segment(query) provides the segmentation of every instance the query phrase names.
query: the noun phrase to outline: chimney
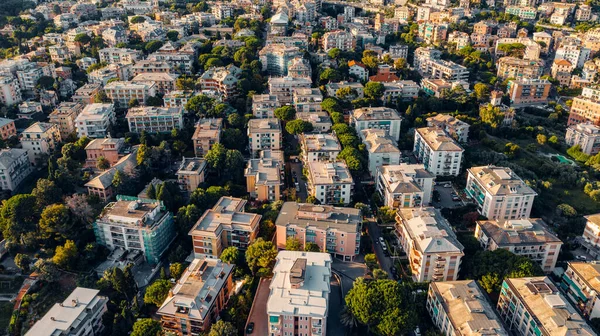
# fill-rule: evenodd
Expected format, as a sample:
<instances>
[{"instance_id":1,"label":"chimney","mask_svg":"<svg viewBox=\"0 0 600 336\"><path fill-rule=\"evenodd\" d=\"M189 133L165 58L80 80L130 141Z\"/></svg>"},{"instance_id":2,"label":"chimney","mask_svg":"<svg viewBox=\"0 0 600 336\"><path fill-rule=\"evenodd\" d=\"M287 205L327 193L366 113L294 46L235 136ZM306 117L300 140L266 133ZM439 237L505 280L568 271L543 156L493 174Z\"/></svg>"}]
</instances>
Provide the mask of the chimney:
<instances>
[{"instance_id":1,"label":"chimney","mask_svg":"<svg viewBox=\"0 0 600 336\"><path fill-rule=\"evenodd\" d=\"M49 318L53 321L56 321L55 317L53 317Z\"/></svg>"}]
</instances>

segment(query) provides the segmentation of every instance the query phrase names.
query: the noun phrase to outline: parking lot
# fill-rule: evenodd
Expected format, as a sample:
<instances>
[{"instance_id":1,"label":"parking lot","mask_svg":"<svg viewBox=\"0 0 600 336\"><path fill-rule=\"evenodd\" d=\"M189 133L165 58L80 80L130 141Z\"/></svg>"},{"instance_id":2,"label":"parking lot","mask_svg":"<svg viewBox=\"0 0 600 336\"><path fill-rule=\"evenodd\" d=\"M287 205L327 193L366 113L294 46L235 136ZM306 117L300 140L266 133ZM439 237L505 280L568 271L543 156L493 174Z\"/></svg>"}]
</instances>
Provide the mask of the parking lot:
<instances>
[{"instance_id":1,"label":"parking lot","mask_svg":"<svg viewBox=\"0 0 600 336\"><path fill-rule=\"evenodd\" d=\"M458 198L453 198L452 194L459 195L454 188L450 182L438 182L436 186L434 186L434 190L439 194L439 201L436 201L436 198L434 194L433 205L437 208L451 208L464 205L464 202ZM449 185L451 187L446 187Z\"/></svg>"}]
</instances>

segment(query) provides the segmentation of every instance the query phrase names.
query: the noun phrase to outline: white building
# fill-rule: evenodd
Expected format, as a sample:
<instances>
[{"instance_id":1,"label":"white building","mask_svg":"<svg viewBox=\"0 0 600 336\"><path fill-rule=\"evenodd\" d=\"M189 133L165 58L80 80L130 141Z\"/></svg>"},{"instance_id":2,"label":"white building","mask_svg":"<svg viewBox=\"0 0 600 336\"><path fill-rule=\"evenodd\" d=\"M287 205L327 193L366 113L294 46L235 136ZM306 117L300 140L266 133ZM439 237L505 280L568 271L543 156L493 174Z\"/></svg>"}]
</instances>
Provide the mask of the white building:
<instances>
[{"instance_id":1,"label":"white building","mask_svg":"<svg viewBox=\"0 0 600 336\"><path fill-rule=\"evenodd\" d=\"M164 107L138 107L136 108L130 108L127 113L126 116L130 132L139 133L143 131L151 133L163 133L170 132L174 129L179 130L183 128L183 107L177 107L168 108Z\"/></svg>"},{"instance_id":2,"label":"white building","mask_svg":"<svg viewBox=\"0 0 600 336\"><path fill-rule=\"evenodd\" d=\"M536 193L519 177L509 168L491 166L469 167L466 188L466 192L477 204L479 213L489 219L502 220L529 218Z\"/></svg>"},{"instance_id":3,"label":"white building","mask_svg":"<svg viewBox=\"0 0 600 336\"><path fill-rule=\"evenodd\" d=\"M85 136L91 138L105 138L109 136L109 127L115 120L115 112L113 104L102 104L96 103L87 105L75 120L78 138Z\"/></svg>"},{"instance_id":4,"label":"white building","mask_svg":"<svg viewBox=\"0 0 600 336\"><path fill-rule=\"evenodd\" d=\"M259 58L262 65L262 70L273 76L283 76L287 74L288 70L288 64L294 58L303 56L303 52L297 47L291 46L287 47L283 44L270 44L261 49L259 53Z\"/></svg>"},{"instance_id":5,"label":"white building","mask_svg":"<svg viewBox=\"0 0 600 336\"><path fill-rule=\"evenodd\" d=\"M565 141L567 145L572 146L579 145L583 153L590 155L594 155L600 153L600 127L590 123L583 123L581 124L576 124L572 125L567 128L565 137Z\"/></svg>"},{"instance_id":6,"label":"white building","mask_svg":"<svg viewBox=\"0 0 600 336\"><path fill-rule=\"evenodd\" d=\"M269 93L276 96L282 105L291 104L293 101L293 94L295 89L304 88L311 88L312 84L312 80L309 78L298 77L298 78L291 77L270 77L268 81Z\"/></svg>"},{"instance_id":7,"label":"white building","mask_svg":"<svg viewBox=\"0 0 600 336\"><path fill-rule=\"evenodd\" d=\"M142 52L138 50L123 48L105 48L98 51L99 55L100 62L105 62L109 64L130 63L134 63L141 59L142 55Z\"/></svg>"},{"instance_id":8,"label":"white building","mask_svg":"<svg viewBox=\"0 0 600 336\"><path fill-rule=\"evenodd\" d=\"M349 204L352 198L353 180L351 175L345 163L341 162L334 162L312 161L307 163L308 175L308 190L310 195L314 197L322 204Z\"/></svg>"},{"instance_id":9,"label":"white building","mask_svg":"<svg viewBox=\"0 0 600 336\"><path fill-rule=\"evenodd\" d=\"M413 152L419 162L423 163L426 169L436 176L457 176L460 172L462 157L464 150L455 140L448 136L444 130L438 127L424 127L416 130L415 134Z\"/></svg>"},{"instance_id":10,"label":"white building","mask_svg":"<svg viewBox=\"0 0 600 336\"><path fill-rule=\"evenodd\" d=\"M156 96L156 84L152 82L150 83L135 83L127 81L115 81L107 84L104 89L107 96L117 107L121 107L123 108L128 107L129 102L136 99L141 105L145 104L148 98Z\"/></svg>"},{"instance_id":11,"label":"white building","mask_svg":"<svg viewBox=\"0 0 600 336\"><path fill-rule=\"evenodd\" d=\"M396 209L396 208L417 207L430 204L432 200L433 186L435 176L426 170L422 164L401 164L397 165L382 166L378 170L376 185L377 190L383 201L385 206Z\"/></svg>"},{"instance_id":12,"label":"white building","mask_svg":"<svg viewBox=\"0 0 600 336\"><path fill-rule=\"evenodd\" d=\"M0 76L0 102L5 105L9 106L20 103L22 99L21 93L19 85L17 81L14 77L10 76Z\"/></svg>"},{"instance_id":13,"label":"white building","mask_svg":"<svg viewBox=\"0 0 600 336\"><path fill-rule=\"evenodd\" d=\"M446 114L438 114L434 116L427 118L427 123L428 127L437 127L441 128L449 135L456 140L461 143L466 143L468 139L468 134L470 126L469 124L454 117L450 115Z\"/></svg>"},{"instance_id":14,"label":"white building","mask_svg":"<svg viewBox=\"0 0 600 336\"><path fill-rule=\"evenodd\" d=\"M278 100L277 96L273 95L265 94L256 94L252 96L252 112L253 116L260 119L269 118L275 118L274 111L281 106Z\"/></svg>"},{"instance_id":15,"label":"white building","mask_svg":"<svg viewBox=\"0 0 600 336\"><path fill-rule=\"evenodd\" d=\"M368 153L368 166L369 172L374 179L377 175L377 171L383 166L390 165L396 165L400 163L401 153L397 146L397 141L388 136L385 130L377 129L366 129L361 131L360 135Z\"/></svg>"},{"instance_id":16,"label":"white building","mask_svg":"<svg viewBox=\"0 0 600 336\"><path fill-rule=\"evenodd\" d=\"M282 147L282 127L280 121L275 118L269 118L265 119L251 119L248 123L248 135L250 150L255 155L258 151L270 149L271 150L280 150Z\"/></svg>"},{"instance_id":17,"label":"white building","mask_svg":"<svg viewBox=\"0 0 600 336\"><path fill-rule=\"evenodd\" d=\"M600 262L595 261L589 262L569 262L567 268L562 277L560 285L565 291L567 296L575 303L575 307L582 313L584 317L591 319L600 317L600 266Z\"/></svg>"},{"instance_id":18,"label":"white building","mask_svg":"<svg viewBox=\"0 0 600 336\"><path fill-rule=\"evenodd\" d=\"M323 161L332 162L336 160L337 155L341 152L342 148L336 136L332 134L300 134L300 143L302 150L302 158L304 162Z\"/></svg>"},{"instance_id":19,"label":"white building","mask_svg":"<svg viewBox=\"0 0 600 336\"><path fill-rule=\"evenodd\" d=\"M570 41L568 42L564 42L556 51L555 60L564 59L570 62L577 68L582 68L587 60L588 62L591 52L591 50L582 46L578 43L574 41Z\"/></svg>"},{"instance_id":20,"label":"white building","mask_svg":"<svg viewBox=\"0 0 600 336\"><path fill-rule=\"evenodd\" d=\"M23 149L9 148L11 149L0 149L0 188L3 190L15 190L21 183L33 170L28 157L27 151Z\"/></svg>"},{"instance_id":21,"label":"white building","mask_svg":"<svg viewBox=\"0 0 600 336\"><path fill-rule=\"evenodd\" d=\"M47 158L56 148L61 141L60 131L57 125L50 123L37 122L23 131L20 137L20 142L23 149L27 150L29 159L32 165L37 163L43 164ZM41 160L45 160L42 162L38 162Z\"/></svg>"},{"instance_id":22,"label":"white building","mask_svg":"<svg viewBox=\"0 0 600 336\"><path fill-rule=\"evenodd\" d=\"M359 132L365 129L384 129L391 138L397 141L400 139L400 134L402 118L397 110L385 107L369 107L367 108L361 108L353 110L350 119L351 125L355 127L357 132Z\"/></svg>"}]
</instances>

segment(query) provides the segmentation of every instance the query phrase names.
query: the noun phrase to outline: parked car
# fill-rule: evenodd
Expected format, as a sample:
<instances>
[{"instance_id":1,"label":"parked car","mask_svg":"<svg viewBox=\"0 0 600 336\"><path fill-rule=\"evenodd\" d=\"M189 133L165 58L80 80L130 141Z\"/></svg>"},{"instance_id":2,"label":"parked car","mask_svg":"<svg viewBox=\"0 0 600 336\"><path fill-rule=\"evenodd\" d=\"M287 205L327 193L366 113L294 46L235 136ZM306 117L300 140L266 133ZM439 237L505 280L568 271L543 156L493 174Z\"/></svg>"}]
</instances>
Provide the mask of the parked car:
<instances>
[{"instance_id":1,"label":"parked car","mask_svg":"<svg viewBox=\"0 0 600 336\"><path fill-rule=\"evenodd\" d=\"M450 188L453 186L449 183L447 183L442 186L445 188Z\"/></svg>"},{"instance_id":2,"label":"parked car","mask_svg":"<svg viewBox=\"0 0 600 336\"><path fill-rule=\"evenodd\" d=\"M254 330L255 323L254 322L250 322L247 327L246 330L246 334L252 334Z\"/></svg>"},{"instance_id":3,"label":"parked car","mask_svg":"<svg viewBox=\"0 0 600 336\"><path fill-rule=\"evenodd\" d=\"M387 247L385 243L383 242L380 243L383 251L385 252L387 251Z\"/></svg>"},{"instance_id":4,"label":"parked car","mask_svg":"<svg viewBox=\"0 0 600 336\"><path fill-rule=\"evenodd\" d=\"M587 259L587 257L585 256L576 256L575 259L582 261L586 261Z\"/></svg>"},{"instance_id":5,"label":"parked car","mask_svg":"<svg viewBox=\"0 0 600 336\"><path fill-rule=\"evenodd\" d=\"M386 243L385 242L383 237L379 237L379 242L382 244Z\"/></svg>"}]
</instances>

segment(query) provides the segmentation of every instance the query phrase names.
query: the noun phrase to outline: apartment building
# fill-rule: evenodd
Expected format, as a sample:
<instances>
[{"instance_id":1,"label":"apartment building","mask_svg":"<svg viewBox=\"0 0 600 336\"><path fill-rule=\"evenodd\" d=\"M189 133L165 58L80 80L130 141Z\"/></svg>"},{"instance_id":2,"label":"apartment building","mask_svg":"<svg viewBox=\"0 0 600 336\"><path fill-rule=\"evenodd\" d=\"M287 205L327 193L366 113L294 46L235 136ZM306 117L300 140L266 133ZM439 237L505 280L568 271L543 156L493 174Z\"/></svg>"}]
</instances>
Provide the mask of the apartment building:
<instances>
[{"instance_id":1,"label":"apartment building","mask_svg":"<svg viewBox=\"0 0 600 336\"><path fill-rule=\"evenodd\" d=\"M195 93L194 91L180 90L172 90L163 96L163 103L164 107L185 107L188 101L193 97Z\"/></svg>"},{"instance_id":2,"label":"apartment building","mask_svg":"<svg viewBox=\"0 0 600 336\"><path fill-rule=\"evenodd\" d=\"M84 107L83 103L71 102L61 102L59 106L49 115L49 122L57 126L59 130L60 134L63 139L76 132L76 117L80 114Z\"/></svg>"},{"instance_id":3,"label":"apartment building","mask_svg":"<svg viewBox=\"0 0 600 336\"><path fill-rule=\"evenodd\" d=\"M419 162L423 163L426 169L433 174L437 176L457 176L460 172L462 157L464 149L440 127L424 127L416 130L414 140L413 152Z\"/></svg>"},{"instance_id":4,"label":"apartment building","mask_svg":"<svg viewBox=\"0 0 600 336\"><path fill-rule=\"evenodd\" d=\"M269 118L275 118L274 111L281 106L277 96L268 94L257 94L252 96L252 110L253 116L260 119Z\"/></svg>"},{"instance_id":5,"label":"apartment building","mask_svg":"<svg viewBox=\"0 0 600 336\"><path fill-rule=\"evenodd\" d=\"M285 172L283 152L277 151L266 150L260 152L260 157L256 159L249 159L244 174L246 178L247 191L251 197L259 201L277 201L281 199L284 186L284 176Z\"/></svg>"},{"instance_id":6,"label":"apartment building","mask_svg":"<svg viewBox=\"0 0 600 336\"><path fill-rule=\"evenodd\" d=\"M585 62L590 59L591 50L581 45L580 41L568 39L563 41L556 51L555 60L563 59L568 61L576 67L574 68L582 68Z\"/></svg>"},{"instance_id":7,"label":"apartment building","mask_svg":"<svg viewBox=\"0 0 600 336\"><path fill-rule=\"evenodd\" d=\"M595 334L583 319L548 277L529 277L527 278L513 278L504 280L497 307L500 318L504 321L508 330L520 335L529 336L538 335L543 336L566 335L580 335L591 336Z\"/></svg>"},{"instance_id":8,"label":"apartment building","mask_svg":"<svg viewBox=\"0 0 600 336\"><path fill-rule=\"evenodd\" d=\"M19 69L16 74L21 91L22 95L29 97L33 95L36 89L37 84L39 79L44 75L43 69L34 63L29 63L29 64Z\"/></svg>"},{"instance_id":9,"label":"apartment building","mask_svg":"<svg viewBox=\"0 0 600 336\"><path fill-rule=\"evenodd\" d=\"M332 274L331 268L332 262L331 256L325 253L293 251L280 251L276 259L272 277L269 288L269 294L266 304L266 311L268 318L268 333L272 336L299 335L300 331L303 335L326 336L327 320L329 312L330 281Z\"/></svg>"},{"instance_id":10,"label":"apartment building","mask_svg":"<svg viewBox=\"0 0 600 336\"><path fill-rule=\"evenodd\" d=\"M298 88L293 91L293 105L297 113L318 113L322 111L321 104L323 100L323 96L319 88Z\"/></svg>"},{"instance_id":11,"label":"apartment building","mask_svg":"<svg viewBox=\"0 0 600 336\"><path fill-rule=\"evenodd\" d=\"M105 138L109 136L109 128L111 124L115 122L115 112L114 105L112 104L93 103L85 106L84 108L76 118L75 123L78 137L82 137L85 136L89 138Z\"/></svg>"},{"instance_id":12,"label":"apartment building","mask_svg":"<svg viewBox=\"0 0 600 336\"><path fill-rule=\"evenodd\" d=\"M431 282L429 286L426 308L430 315L434 324L440 331L442 335L450 336L457 335L469 336L486 335L508 336L508 334L489 300L475 280L463 280L455 281Z\"/></svg>"},{"instance_id":13,"label":"apartment building","mask_svg":"<svg viewBox=\"0 0 600 336\"><path fill-rule=\"evenodd\" d=\"M518 176L509 167L485 166L474 167L467 169L467 176L466 193L477 203L479 213L491 220L509 220L529 218L536 192L531 188Z\"/></svg>"},{"instance_id":14,"label":"apartment building","mask_svg":"<svg viewBox=\"0 0 600 336\"><path fill-rule=\"evenodd\" d=\"M27 151L23 149L11 148L9 149L0 149L0 188L3 190L7 190L14 191L21 183L25 179L34 171L29 159Z\"/></svg>"},{"instance_id":15,"label":"apartment building","mask_svg":"<svg viewBox=\"0 0 600 336\"><path fill-rule=\"evenodd\" d=\"M509 14L515 15L522 19L527 20L535 20L537 15L537 9L536 7L516 6L509 6L505 8L505 12Z\"/></svg>"},{"instance_id":16,"label":"apartment building","mask_svg":"<svg viewBox=\"0 0 600 336\"><path fill-rule=\"evenodd\" d=\"M341 162L310 161L307 165L308 173L308 194L319 200L320 204L348 204L351 200L354 181L345 163Z\"/></svg>"},{"instance_id":17,"label":"apartment building","mask_svg":"<svg viewBox=\"0 0 600 336\"><path fill-rule=\"evenodd\" d=\"M581 123L589 122L600 126L600 88L593 86L591 87L584 87L580 96L574 98L569 113L568 126Z\"/></svg>"},{"instance_id":18,"label":"apartment building","mask_svg":"<svg viewBox=\"0 0 600 336\"><path fill-rule=\"evenodd\" d=\"M0 137L2 140L6 140L12 137L17 135L17 133L15 125L14 120L5 118L0 118Z\"/></svg>"},{"instance_id":19,"label":"apartment building","mask_svg":"<svg viewBox=\"0 0 600 336\"><path fill-rule=\"evenodd\" d=\"M321 44L322 48L326 53L330 50L335 48L339 49L343 51L353 51L356 47L356 38L349 32L338 30L336 31L328 32L324 34L321 39Z\"/></svg>"},{"instance_id":20,"label":"apartment building","mask_svg":"<svg viewBox=\"0 0 600 336\"><path fill-rule=\"evenodd\" d=\"M287 47L282 44L271 44L266 46L259 51L259 58L262 65L262 70L273 76L285 76L288 72L288 63L290 63L292 59L303 56L303 52L300 48L293 46Z\"/></svg>"},{"instance_id":21,"label":"apartment building","mask_svg":"<svg viewBox=\"0 0 600 336\"><path fill-rule=\"evenodd\" d=\"M271 150L278 150L282 149L282 127L280 121L275 118L268 118L264 119L252 119L248 121L248 131L247 131L250 149L253 155L256 156L258 151L270 149Z\"/></svg>"},{"instance_id":22,"label":"apartment building","mask_svg":"<svg viewBox=\"0 0 600 336\"><path fill-rule=\"evenodd\" d=\"M595 125L588 122L589 123L576 124L572 125L567 128L565 137L565 141L568 146L572 146L579 145L582 152L588 155L594 155L600 153L600 127Z\"/></svg>"},{"instance_id":23,"label":"apartment building","mask_svg":"<svg viewBox=\"0 0 600 336\"><path fill-rule=\"evenodd\" d=\"M378 168L376 183L376 189L383 201L384 205L394 209L418 207L431 204L435 176L426 170L422 164L403 164L382 166Z\"/></svg>"},{"instance_id":24,"label":"apartment building","mask_svg":"<svg viewBox=\"0 0 600 336\"><path fill-rule=\"evenodd\" d=\"M198 335L209 331L213 322L217 320L221 311L225 308L229 298L233 291L233 282L232 278L234 265L224 263L218 259L196 258L191 262L175 285L170 291L166 299L156 312L161 318L162 329L169 335Z\"/></svg>"},{"instance_id":25,"label":"apartment building","mask_svg":"<svg viewBox=\"0 0 600 336\"><path fill-rule=\"evenodd\" d=\"M390 137L398 142L400 135L402 118L397 110L385 107L366 107L353 110L350 116L350 124L355 127L357 132L359 132L365 129L380 129L385 130Z\"/></svg>"},{"instance_id":26,"label":"apartment building","mask_svg":"<svg viewBox=\"0 0 600 336\"><path fill-rule=\"evenodd\" d=\"M556 235L549 230L547 225L542 219L536 218L526 218L522 219L504 220L499 221L495 220L490 220L478 221L475 232L475 238L479 241L481 246L486 250L493 251L497 249L504 249L518 255L526 257L539 264L542 269L545 273L549 273L553 271L557 261L562 242Z\"/></svg>"},{"instance_id":27,"label":"apartment building","mask_svg":"<svg viewBox=\"0 0 600 336\"><path fill-rule=\"evenodd\" d=\"M398 165L400 162L401 152L399 149L395 140L388 136L385 130L377 129L366 129L361 131L360 136L368 154L368 168L369 172L373 178L376 178L378 169L379 169L383 166L390 165Z\"/></svg>"},{"instance_id":28,"label":"apartment building","mask_svg":"<svg viewBox=\"0 0 600 336\"><path fill-rule=\"evenodd\" d=\"M104 327L102 318L107 309L108 298L100 295L100 290L77 287L71 293L62 303L57 303L27 331L26 336L44 336L67 335L82 336L80 335L95 336L102 335Z\"/></svg>"},{"instance_id":29,"label":"apartment building","mask_svg":"<svg viewBox=\"0 0 600 336\"><path fill-rule=\"evenodd\" d=\"M132 68L133 74L135 76L146 73L172 73L173 71L172 65L165 61L149 60L140 60L134 64Z\"/></svg>"},{"instance_id":30,"label":"apartment building","mask_svg":"<svg viewBox=\"0 0 600 336\"><path fill-rule=\"evenodd\" d=\"M84 185L87 189L89 195L94 195L104 202L106 202L114 197L116 193L113 183L114 177L117 172L123 173L129 171L137 167L137 152L138 146L132 147L130 152L122 157L110 168L97 175Z\"/></svg>"},{"instance_id":31,"label":"apartment building","mask_svg":"<svg viewBox=\"0 0 600 336\"><path fill-rule=\"evenodd\" d=\"M431 281L453 281L457 279L464 248L458 240L450 225L438 209L431 207L422 207L418 208L399 208L396 217L395 233L398 239L399 244L407 254L412 275L412 279L416 282Z\"/></svg>"},{"instance_id":32,"label":"apartment building","mask_svg":"<svg viewBox=\"0 0 600 336\"><path fill-rule=\"evenodd\" d=\"M571 74L575 67L568 61L563 59L559 59L554 61L551 69L551 73L552 77L559 81L560 85L569 85L571 78Z\"/></svg>"},{"instance_id":33,"label":"apartment building","mask_svg":"<svg viewBox=\"0 0 600 336\"><path fill-rule=\"evenodd\" d=\"M406 101L418 98L419 86L416 82L409 80L399 80L395 81L382 83L384 86L384 92L381 98L383 102L397 103L401 101Z\"/></svg>"},{"instance_id":34,"label":"apartment building","mask_svg":"<svg viewBox=\"0 0 600 336\"><path fill-rule=\"evenodd\" d=\"M337 137L333 134L300 134L300 142L302 153L302 158L304 162L320 161L331 162L335 161L338 154L341 152L342 148Z\"/></svg>"},{"instance_id":35,"label":"apartment building","mask_svg":"<svg viewBox=\"0 0 600 336\"><path fill-rule=\"evenodd\" d=\"M268 81L269 93L276 96L279 102L282 106L293 103L293 95L295 90L302 88L311 88L312 84L312 80L309 78L296 77L287 77L269 77Z\"/></svg>"},{"instance_id":36,"label":"apartment building","mask_svg":"<svg viewBox=\"0 0 600 336\"><path fill-rule=\"evenodd\" d=\"M318 132L320 133L329 132L333 124L330 117L328 113L324 111L318 112L296 112L296 118L310 123L313 127L312 132Z\"/></svg>"},{"instance_id":37,"label":"apartment building","mask_svg":"<svg viewBox=\"0 0 600 336\"><path fill-rule=\"evenodd\" d=\"M67 61L71 61L74 55L69 50L66 45L62 44L57 44L59 45L53 45L48 47L48 49L52 62L59 63L61 64L66 62Z\"/></svg>"},{"instance_id":38,"label":"apartment building","mask_svg":"<svg viewBox=\"0 0 600 336\"><path fill-rule=\"evenodd\" d=\"M254 240L258 232L260 220L262 216L257 214L244 212L244 208L246 200L230 197L221 197L212 209L207 210L196 223L189 233L193 240L194 253L196 257L218 258L226 247L234 246L240 249L246 249Z\"/></svg>"},{"instance_id":39,"label":"apartment building","mask_svg":"<svg viewBox=\"0 0 600 336\"><path fill-rule=\"evenodd\" d=\"M152 82L148 83L136 83L128 81L115 81L108 84L103 88L108 98L118 107L123 108L127 108L130 101L132 100L136 100L141 104L146 104L147 98L156 96L157 90L156 84Z\"/></svg>"},{"instance_id":40,"label":"apartment building","mask_svg":"<svg viewBox=\"0 0 600 336\"><path fill-rule=\"evenodd\" d=\"M574 305L585 318L591 319L600 317L600 300L599 296L600 290L600 264L597 260L590 262L569 262L566 270L563 274L561 279L560 286Z\"/></svg>"},{"instance_id":41,"label":"apartment building","mask_svg":"<svg viewBox=\"0 0 600 336\"><path fill-rule=\"evenodd\" d=\"M20 138L20 142L23 149L27 150L28 156L31 163L33 165L46 163L48 157L56 148L61 141L61 137L60 132L57 126L51 123L36 122L21 133Z\"/></svg>"},{"instance_id":42,"label":"apartment building","mask_svg":"<svg viewBox=\"0 0 600 336\"><path fill-rule=\"evenodd\" d=\"M94 103L94 99L97 94L102 90L102 86L99 84L86 84L81 87L75 91L71 98L72 101L76 103L89 104Z\"/></svg>"},{"instance_id":43,"label":"apartment building","mask_svg":"<svg viewBox=\"0 0 600 336\"><path fill-rule=\"evenodd\" d=\"M508 84L508 92L510 99L511 105L522 105L545 104L547 103L552 84L546 79L536 79L525 78L517 80L510 80Z\"/></svg>"},{"instance_id":44,"label":"apartment building","mask_svg":"<svg viewBox=\"0 0 600 336\"><path fill-rule=\"evenodd\" d=\"M22 99L20 87L18 81L12 76L0 76L0 103L5 104L3 105L10 106L20 103Z\"/></svg>"},{"instance_id":45,"label":"apartment building","mask_svg":"<svg viewBox=\"0 0 600 336\"><path fill-rule=\"evenodd\" d=\"M103 39L109 47L116 47L118 44L123 43L128 44L128 33L123 27L119 26L114 26L103 31L102 34Z\"/></svg>"},{"instance_id":46,"label":"apartment building","mask_svg":"<svg viewBox=\"0 0 600 336\"><path fill-rule=\"evenodd\" d=\"M583 4L579 4L577 9L575 12L575 20L578 21L589 21L592 17L592 10L591 6Z\"/></svg>"},{"instance_id":47,"label":"apartment building","mask_svg":"<svg viewBox=\"0 0 600 336\"><path fill-rule=\"evenodd\" d=\"M325 85L326 92L329 96L344 100L349 102L355 99L364 98L364 86L359 82L352 82L343 81L335 83L329 83ZM337 93L342 89L347 89L349 88L352 94L342 97Z\"/></svg>"},{"instance_id":48,"label":"apartment building","mask_svg":"<svg viewBox=\"0 0 600 336\"><path fill-rule=\"evenodd\" d=\"M225 101L228 101L236 98L238 92L237 88L237 84L240 78L242 70L232 65L225 67L221 67L211 68L203 73L200 78L201 89L214 92L217 94L222 96Z\"/></svg>"},{"instance_id":49,"label":"apartment building","mask_svg":"<svg viewBox=\"0 0 600 336\"><path fill-rule=\"evenodd\" d=\"M199 185L205 181L205 170L207 165L205 160L200 158L187 158L183 157L182 161L176 173L178 180L179 185L182 190L191 194L191 193L197 189Z\"/></svg>"},{"instance_id":50,"label":"apartment building","mask_svg":"<svg viewBox=\"0 0 600 336\"><path fill-rule=\"evenodd\" d=\"M349 72L349 74L354 76L359 80L363 82L367 82L369 78L369 71L367 67L362 63L357 61L352 60L348 62Z\"/></svg>"},{"instance_id":51,"label":"apartment building","mask_svg":"<svg viewBox=\"0 0 600 336\"><path fill-rule=\"evenodd\" d=\"M512 78L519 79L526 78L537 79L543 74L544 64L544 60L526 60L514 57L507 57L509 56L500 58L497 62L497 76L502 79Z\"/></svg>"},{"instance_id":52,"label":"apartment building","mask_svg":"<svg viewBox=\"0 0 600 336\"><path fill-rule=\"evenodd\" d=\"M427 127L436 127L441 128L450 136L457 141L461 143L466 143L468 140L468 134L470 126L469 124L454 117L448 114L438 114L434 116L427 118Z\"/></svg>"},{"instance_id":53,"label":"apartment building","mask_svg":"<svg viewBox=\"0 0 600 336\"><path fill-rule=\"evenodd\" d=\"M162 256L176 236L176 230L172 214L165 208L161 201L145 199L140 199L136 197L117 195L117 200L108 204L93 224L96 240L98 244L105 246L111 250L118 248L141 251L149 264L157 264Z\"/></svg>"},{"instance_id":54,"label":"apartment building","mask_svg":"<svg viewBox=\"0 0 600 336\"><path fill-rule=\"evenodd\" d=\"M167 62L171 67L175 73L182 74L192 74L194 61L197 55L195 50L192 44L186 44L179 48L177 48L172 42L167 42L158 50L148 56L148 60Z\"/></svg>"},{"instance_id":55,"label":"apartment building","mask_svg":"<svg viewBox=\"0 0 600 336\"><path fill-rule=\"evenodd\" d=\"M98 51L99 55L100 62L104 62L110 64L130 64L135 63L142 58L142 52L139 50L130 49L126 48L105 48Z\"/></svg>"},{"instance_id":56,"label":"apartment building","mask_svg":"<svg viewBox=\"0 0 600 336\"><path fill-rule=\"evenodd\" d=\"M135 133L140 133L143 131L150 133L165 133L170 132L174 129L178 130L183 128L183 107L176 107L170 108L149 106L147 107L142 107L130 108L126 114L126 118L128 123L129 131Z\"/></svg>"},{"instance_id":57,"label":"apartment building","mask_svg":"<svg viewBox=\"0 0 600 336\"><path fill-rule=\"evenodd\" d=\"M418 28L418 38L428 44L439 44L445 41L447 37L448 29L447 24L440 24L434 23L430 21L427 21L419 23Z\"/></svg>"},{"instance_id":58,"label":"apartment building","mask_svg":"<svg viewBox=\"0 0 600 336\"><path fill-rule=\"evenodd\" d=\"M114 165L126 155L131 153L131 147L125 144L125 138L103 138L101 139L92 139L85 148L86 154L86 158L85 167L95 167L100 157L105 158L109 163L111 167Z\"/></svg>"},{"instance_id":59,"label":"apartment building","mask_svg":"<svg viewBox=\"0 0 600 336\"><path fill-rule=\"evenodd\" d=\"M151 85L154 83L156 84L156 92L163 94L163 95L175 89L176 87L176 82L179 75L175 74L167 73L141 73L137 75L132 79L132 83L139 83Z\"/></svg>"},{"instance_id":60,"label":"apartment building","mask_svg":"<svg viewBox=\"0 0 600 336\"><path fill-rule=\"evenodd\" d=\"M204 118L199 120L196 126L192 139L194 146L194 152L196 157L203 157L212 147L216 143L220 143L221 133L223 121L222 118Z\"/></svg>"},{"instance_id":61,"label":"apartment building","mask_svg":"<svg viewBox=\"0 0 600 336\"><path fill-rule=\"evenodd\" d=\"M584 231L580 240L582 246L587 252L591 256L596 260L600 255L600 214L595 214L591 215L585 216L586 220L586 225Z\"/></svg>"},{"instance_id":62,"label":"apartment building","mask_svg":"<svg viewBox=\"0 0 600 336\"><path fill-rule=\"evenodd\" d=\"M359 209L342 207L336 207L328 205L315 205L307 203L285 202L276 221L276 240L278 249L285 249L286 241L290 238L298 240L303 247L309 243L316 244L321 252L331 253L333 257L346 261L351 261L360 253L360 239L362 227L362 216Z\"/></svg>"}]
</instances>

